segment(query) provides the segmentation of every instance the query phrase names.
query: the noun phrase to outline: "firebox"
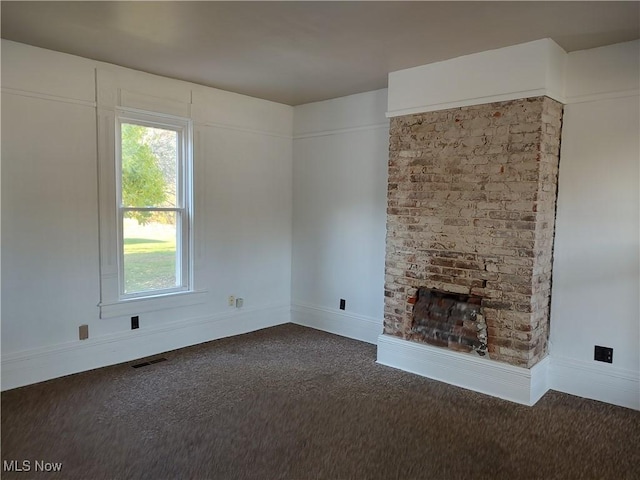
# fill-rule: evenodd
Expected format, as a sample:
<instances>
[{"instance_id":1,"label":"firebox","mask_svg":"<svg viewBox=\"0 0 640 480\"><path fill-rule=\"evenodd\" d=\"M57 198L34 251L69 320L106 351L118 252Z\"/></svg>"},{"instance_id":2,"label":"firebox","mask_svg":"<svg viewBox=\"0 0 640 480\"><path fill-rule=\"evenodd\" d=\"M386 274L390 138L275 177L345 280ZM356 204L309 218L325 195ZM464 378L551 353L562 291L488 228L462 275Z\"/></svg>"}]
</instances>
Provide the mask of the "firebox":
<instances>
[{"instance_id":1,"label":"firebox","mask_svg":"<svg viewBox=\"0 0 640 480\"><path fill-rule=\"evenodd\" d=\"M416 301L413 311L413 319L409 339L466 352L476 351L479 355L484 356L487 349L487 333L486 324L482 312L482 298L477 296L452 293L422 287L418 289Z\"/></svg>"}]
</instances>

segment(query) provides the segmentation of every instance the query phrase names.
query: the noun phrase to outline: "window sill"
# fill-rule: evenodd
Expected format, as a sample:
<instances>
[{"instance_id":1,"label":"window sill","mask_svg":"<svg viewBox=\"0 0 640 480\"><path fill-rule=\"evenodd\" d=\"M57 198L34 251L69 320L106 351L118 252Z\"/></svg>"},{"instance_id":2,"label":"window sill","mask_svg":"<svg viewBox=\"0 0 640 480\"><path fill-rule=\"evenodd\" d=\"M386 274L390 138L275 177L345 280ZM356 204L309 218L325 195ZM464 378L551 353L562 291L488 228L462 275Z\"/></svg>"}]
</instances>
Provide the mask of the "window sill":
<instances>
[{"instance_id":1,"label":"window sill","mask_svg":"<svg viewBox=\"0 0 640 480\"><path fill-rule=\"evenodd\" d=\"M205 303L209 291L191 291L166 294L141 298L136 298L124 300L112 303L101 303L98 305L100 309L100 318L110 318L133 315L172 308L190 306Z\"/></svg>"}]
</instances>

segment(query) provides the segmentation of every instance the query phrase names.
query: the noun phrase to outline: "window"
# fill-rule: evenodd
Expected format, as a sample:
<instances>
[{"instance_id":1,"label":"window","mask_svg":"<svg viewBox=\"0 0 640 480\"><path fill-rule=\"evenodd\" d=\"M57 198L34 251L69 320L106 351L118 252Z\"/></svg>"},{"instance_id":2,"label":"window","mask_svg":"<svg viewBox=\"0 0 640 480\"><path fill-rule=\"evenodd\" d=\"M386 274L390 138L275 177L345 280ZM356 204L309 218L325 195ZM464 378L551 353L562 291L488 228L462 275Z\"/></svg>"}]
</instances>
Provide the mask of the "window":
<instances>
[{"instance_id":1,"label":"window","mask_svg":"<svg viewBox=\"0 0 640 480\"><path fill-rule=\"evenodd\" d=\"M186 119L117 109L115 134L118 271L119 299L129 299L191 290L191 255L190 234L191 212L190 123Z\"/></svg>"},{"instance_id":2,"label":"window","mask_svg":"<svg viewBox=\"0 0 640 480\"><path fill-rule=\"evenodd\" d=\"M112 67L96 69L96 101L98 176L100 299L98 305L100 318L125 317L203 304L208 300L209 292L203 288L202 272L193 267L203 259L203 249L193 247L202 243L204 217L196 212L194 198L198 198L193 174L194 152L190 86ZM203 193L204 187L200 179L198 190Z\"/></svg>"}]
</instances>

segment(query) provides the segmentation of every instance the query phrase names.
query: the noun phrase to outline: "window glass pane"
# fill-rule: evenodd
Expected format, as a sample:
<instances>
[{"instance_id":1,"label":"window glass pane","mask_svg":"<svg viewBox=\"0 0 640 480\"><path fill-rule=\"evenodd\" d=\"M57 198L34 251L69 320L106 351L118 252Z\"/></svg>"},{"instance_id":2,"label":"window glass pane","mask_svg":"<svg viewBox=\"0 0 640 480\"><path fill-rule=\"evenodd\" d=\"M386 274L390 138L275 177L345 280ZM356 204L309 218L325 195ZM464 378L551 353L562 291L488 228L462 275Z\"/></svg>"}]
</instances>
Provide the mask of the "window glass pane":
<instances>
[{"instance_id":1,"label":"window glass pane","mask_svg":"<svg viewBox=\"0 0 640 480\"><path fill-rule=\"evenodd\" d=\"M123 123L121 128L122 174L122 204L126 207L172 207L176 206L178 135L176 131L133 124Z\"/></svg>"},{"instance_id":2,"label":"window glass pane","mask_svg":"<svg viewBox=\"0 0 640 480\"><path fill-rule=\"evenodd\" d=\"M128 294L151 290L170 289L178 286L177 267L179 265L176 246L176 212L135 212L125 212L123 223L124 257L124 293Z\"/></svg>"}]
</instances>

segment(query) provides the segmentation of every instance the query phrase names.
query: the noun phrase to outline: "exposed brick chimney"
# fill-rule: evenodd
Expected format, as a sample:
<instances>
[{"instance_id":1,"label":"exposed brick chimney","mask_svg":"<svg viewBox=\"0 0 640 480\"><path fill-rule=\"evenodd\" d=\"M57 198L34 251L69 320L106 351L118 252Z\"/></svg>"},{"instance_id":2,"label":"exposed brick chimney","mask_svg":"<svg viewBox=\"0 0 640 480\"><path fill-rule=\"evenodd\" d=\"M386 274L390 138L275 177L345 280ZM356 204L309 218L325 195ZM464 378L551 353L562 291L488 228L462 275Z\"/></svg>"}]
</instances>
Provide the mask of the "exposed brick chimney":
<instances>
[{"instance_id":1,"label":"exposed brick chimney","mask_svg":"<svg viewBox=\"0 0 640 480\"><path fill-rule=\"evenodd\" d=\"M487 351L490 358L523 367L531 367L547 354L547 345L556 193L562 110L563 105L547 97L537 97L391 118L390 137L385 294L385 333L415 341L428 340L417 334L414 306L418 289L423 288L482 298L479 313L486 322ZM460 351L459 341L446 345Z\"/></svg>"}]
</instances>

